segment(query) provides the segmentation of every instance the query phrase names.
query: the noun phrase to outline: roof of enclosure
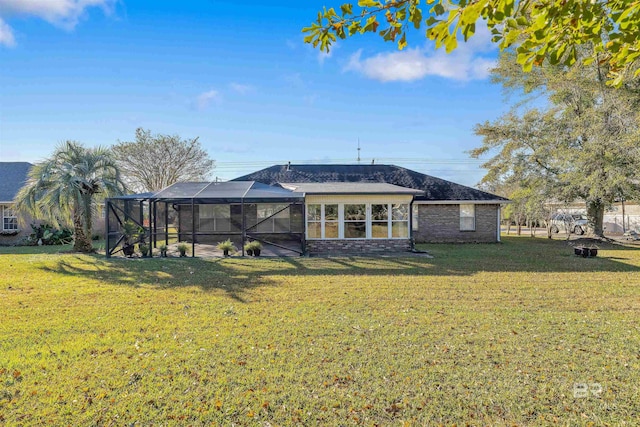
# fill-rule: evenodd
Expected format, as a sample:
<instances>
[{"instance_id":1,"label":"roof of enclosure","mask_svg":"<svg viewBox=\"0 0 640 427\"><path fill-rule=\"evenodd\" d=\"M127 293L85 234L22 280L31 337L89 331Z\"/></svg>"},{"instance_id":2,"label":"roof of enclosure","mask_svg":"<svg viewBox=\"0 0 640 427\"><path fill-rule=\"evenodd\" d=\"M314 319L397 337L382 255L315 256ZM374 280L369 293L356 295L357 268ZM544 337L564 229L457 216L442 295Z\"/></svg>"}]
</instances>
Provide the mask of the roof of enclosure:
<instances>
[{"instance_id":1,"label":"roof of enclosure","mask_svg":"<svg viewBox=\"0 0 640 427\"><path fill-rule=\"evenodd\" d=\"M182 182L174 184L154 194L150 194L147 198L155 201L180 202L209 203L234 203L245 202L250 203L265 202L295 202L304 200L304 195L290 190L253 181L232 181L228 182Z\"/></svg>"},{"instance_id":2,"label":"roof of enclosure","mask_svg":"<svg viewBox=\"0 0 640 427\"><path fill-rule=\"evenodd\" d=\"M125 195L115 197L115 199L128 200L144 200L148 199L153 196L154 193L148 192L144 192L146 193L140 193Z\"/></svg>"},{"instance_id":3,"label":"roof of enclosure","mask_svg":"<svg viewBox=\"0 0 640 427\"><path fill-rule=\"evenodd\" d=\"M326 183L279 183L282 187L310 195L314 194L321 195L335 194L374 195L423 195L424 191L408 188L386 183L340 182L328 182Z\"/></svg>"}]
</instances>

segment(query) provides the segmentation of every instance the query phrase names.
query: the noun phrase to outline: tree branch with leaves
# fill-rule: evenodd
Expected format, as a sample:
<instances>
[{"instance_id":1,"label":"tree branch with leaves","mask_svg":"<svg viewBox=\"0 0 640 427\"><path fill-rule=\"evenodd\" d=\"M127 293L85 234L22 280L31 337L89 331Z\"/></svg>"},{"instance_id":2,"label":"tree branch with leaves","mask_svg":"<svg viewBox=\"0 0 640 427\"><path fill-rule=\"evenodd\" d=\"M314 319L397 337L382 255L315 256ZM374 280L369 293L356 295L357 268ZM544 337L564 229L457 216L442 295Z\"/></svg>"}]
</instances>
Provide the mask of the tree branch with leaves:
<instances>
[{"instance_id":1,"label":"tree branch with leaves","mask_svg":"<svg viewBox=\"0 0 640 427\"><path fill-rule=\"evenodd\" d=\"M513 49L517 51L517 61L526 72L543 63L572 65L579 60L586 64L596 61L607 64L610 85L618 86L632 73L635 78L640 72L635 65L640 55L640 1L618 0L605 1L591 0L570 1L564 0L462 0L458 1L442 0L359 0L356 8L350 3L345 3L336 8L325 8L318 13L316 20L301 30L307 34L304 40L323 51L329 51L334 42L357 34L376 33L385 41L396 42L400 50L407 46L407 32L426 29L426 38L434 42L436 48L444 47L448 53L456 49L459 39L467 40L474 35L478 25L485 25L493 36L492 40L502 50ZM578 48L584 45L591 45L591 55L581 58Z\"/></svg>"}]
</instances>

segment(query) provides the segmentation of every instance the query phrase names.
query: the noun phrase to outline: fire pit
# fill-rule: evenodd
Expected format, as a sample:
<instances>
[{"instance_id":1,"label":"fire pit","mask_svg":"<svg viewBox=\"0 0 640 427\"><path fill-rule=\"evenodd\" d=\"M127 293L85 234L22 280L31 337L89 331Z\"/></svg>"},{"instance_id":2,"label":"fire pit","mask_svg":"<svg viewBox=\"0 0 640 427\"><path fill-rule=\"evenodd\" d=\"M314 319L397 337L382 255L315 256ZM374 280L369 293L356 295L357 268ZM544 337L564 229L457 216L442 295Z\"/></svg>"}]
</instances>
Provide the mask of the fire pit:
<instances>
[{"instance_id":1,"label":"fire pit","mask_svg":"<svg viewBox=\"0 0 640 427\"><path fill-rule=\"evenodd\" d=\"M580 256L584 258L591 257L596 257L598 252L598 248L596 247L592 247L576 246L575 248L574 246L574 251L575 255Z\"/></svg>"}]
</instances>

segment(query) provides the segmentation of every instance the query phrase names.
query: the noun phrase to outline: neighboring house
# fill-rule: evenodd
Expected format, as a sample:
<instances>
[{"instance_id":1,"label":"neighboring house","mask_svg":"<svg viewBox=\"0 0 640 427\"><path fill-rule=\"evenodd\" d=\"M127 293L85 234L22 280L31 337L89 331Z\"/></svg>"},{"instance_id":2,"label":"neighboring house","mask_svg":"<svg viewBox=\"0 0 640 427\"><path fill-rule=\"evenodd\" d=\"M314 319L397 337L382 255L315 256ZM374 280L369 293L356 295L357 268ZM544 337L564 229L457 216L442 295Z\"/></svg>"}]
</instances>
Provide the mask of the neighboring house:
<instances>
[{"instance_id":1,"label":"neighboring house","mask_svg":"<svg viewBox=\"0 0 640 427\"><path fill-rule=\"evenodd\" d=\"M289 165L274 166L227 182L199 182L177 183L154 194L140 194L107 199L107 255L119 252L123 241L122 224L128 219L147 229L147 237L156 244L178 240L191 243L195 255L195 243L213 244L230 238L239 249L249 240L258 240L277 248L297 253L376 252L410 250L415 242L500 242L499 218L501 205L510 202L505 198L393 165Z\"/></svg>"},{"instance_id":2,"label":"neighboring house","mask_svg":"<svg viewBox=\"0 0 640 427\"><path fill-rule=\"evenodd\" d=\"M321 199L309 192L306 200L307 212L307 244L313 246L312 241L320 240L351 239L345 234L334 235L310 234L309 221L314 222L308 215L314 209L335 209L346 215L345 206L360 204L366 207L365 227L372 228L377 220L375 211L386 203L411 205L411 236L415 242L500 242L500 206L509 203L508 199L469 187L393 165L289 165L274 166L234 179L240 181L253 180L271 185L280 184L291 188L294 183L305 183L328 184ZM419 191L415 194L402 198L392 192L364 195L354 188L352 192L345 193L349 188L346 183L383 183ZM368 233L357 238L368 240L376 238ZM339 218L339 225L346 227L345 218ZM312 187L299 186L296 191L303 191Z\"/></svg>"},{"instance_id":3,"label":"neighboring house","mask_svg":"<svg viewBox=\"0 0 640 427\"><path fill-rule=\"evenodd\" d=\"M24 228L21 224L30 224L30 218L23 218L19 219L13 208L15 196L27 180L28 173L33 164L25 162L0 162L0 217L1 221L0 228L0 245L10 245L15 244L31 233L30 227Z\"/></svg>"}]
</instances>

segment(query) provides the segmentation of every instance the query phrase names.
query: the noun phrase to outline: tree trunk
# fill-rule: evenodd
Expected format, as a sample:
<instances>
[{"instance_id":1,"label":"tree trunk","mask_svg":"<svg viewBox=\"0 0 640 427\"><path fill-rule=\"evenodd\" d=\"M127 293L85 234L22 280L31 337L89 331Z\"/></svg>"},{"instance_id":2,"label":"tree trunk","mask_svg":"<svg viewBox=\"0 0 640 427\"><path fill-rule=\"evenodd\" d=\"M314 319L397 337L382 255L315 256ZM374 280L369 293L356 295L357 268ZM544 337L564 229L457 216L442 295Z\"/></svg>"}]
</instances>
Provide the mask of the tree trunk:
<instances>
[{"instance_id":1,"label":"tree trunk","mask_svg":"<svg viewBox=\"0 0 640 427\"><path fill-rule=\"evenodd\" d=\"M93 250L92 244L90 238L87 238L84 228L84 220L83 216L79 212L75 211L73 215L74 237L74 250L78 252L92 252Z\"/></svg>"},{"instance_id":2,"label":"tree trunk","mask_svg":"<svg viewBox=\"0 0 640 427\"><path fill-rule=\"evenodd\" d=\"M593 231L594 236L599 237L604 237L604 231L603 222L604 218L605 206L604 202L600 199L596 199L587 201L587 215L589 223Z\"/></svg>"}]
</instances>

